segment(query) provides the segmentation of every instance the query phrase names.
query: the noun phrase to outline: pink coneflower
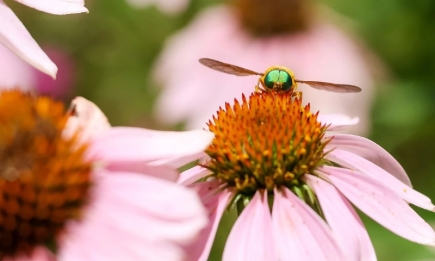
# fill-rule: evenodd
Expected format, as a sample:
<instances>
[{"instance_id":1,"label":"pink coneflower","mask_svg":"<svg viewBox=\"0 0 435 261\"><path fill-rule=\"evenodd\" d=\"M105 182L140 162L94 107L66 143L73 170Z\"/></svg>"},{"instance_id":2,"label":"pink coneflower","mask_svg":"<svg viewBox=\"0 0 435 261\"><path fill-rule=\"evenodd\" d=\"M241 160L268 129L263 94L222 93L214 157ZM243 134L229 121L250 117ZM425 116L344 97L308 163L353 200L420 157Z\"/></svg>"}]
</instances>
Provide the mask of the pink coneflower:
<instances>
[{"instance_id":1,"label":"pink coneflower","mask_svg":"<svg viewBox=\"0 0 435 261\"><path fill-rule=\"evenodd\" d=\"M370 122L370 110L372 99L374 81L373 70L381 71L371 63L373 55L365 50L356 38L336 25L312 3L305 0L276 0L270 1L248 0L232 0L233 5L215 7L204 10L194 19L192 23L171 38L156 63L155 80L164 87L156 105L156 117L166 124L185 122L187 129L202 128L209 117L220 106L226 102L250 93L256 83L255 77L223 76L219 73L204 67L198 63L198 58L207 57L262 72L271 65L281 65L292 69L298 78L305 79L357 85L363 89L362 94L350 94L344 95L314 90L309 87L301 86L304 93L304 100L311 103L315 109L327 113L342 113L359 116L360 123L349 131L361 134L368 133Z\"/></svg>"},{"instance_id":2,"label":"pink coneflower","mask_svg":"<svg viewBox=\"0 0 435 261\"><path fill-rule=\"evenodd\" d=\"M39 71L35 70L35 88L38 94L45 95L58 99L64 99L68 97L73 93L73 89L76 81L76 68L73 60L71 56L67 51L62 48L49 46L43 48L50 58L57 66L59 70L57 71L56 80L43 73Z\"/></svg>"},{"instance_id":3,"label":"pink coneflower","mask_svg":"<svg viewBox=\"0 0 435 261\"><path fill-rule=\"evenodd\" d=\"M209 213L210 225L203 231L201 243L193 248L199 261L207 259L221 217L226 209L237 208L239 216L228 237L223 255L223 260L332 260L376 260L374 249L364 226L351 204L382 225L396 234L414 242L431 245L435 245L435 232L407 203L431 210L435 209L429 198L412 189L407 174L396 160L378 145L365 138L353 135L328 133L351 124L356 124L355 120L340 115L324 117L311 113L309 104L303 108L301 99L292 99L290 94L255 93L240 103L236 101L233 107L228 104L207 124L216 137L206 151L208 157L200 165L182 173L179 182L197 189ZM383 163L379 166L363 158L366 154Z\"/></svg>"},{"instance_id":4,"label":"pink coneflower","mask_svg":"<svg viewBox=\"0 0 435 261\"><path fill-rule=\"evenodd\" d=\"M0 43L33 66L38 69L54 78L55 78L57 70L56 66L38 45L26 29L19 19L7 5L1 0L0 1ZM19 2L37 10L48 13L57 15L61 15L86 12L89 12L84 6L84 0L16 0Z\"/></svg>"},{"instance_id":5,"label":"pink coneflower","mask_svg":"<svg viewBox=\"0 0 435 261\"><path fill-rule=\"evenodd\" d=\"M82 98L76 99L71 110L66 115L62 104L45 97L34 97L18 91L2 91L0 95L0 204L1 211L0 234L0 260L73 260L185 260L189 254L187 250L207 223L206 212L195 192L175 184L178 174L175 168L199 157L214 136L207 131L175 132L163 132L124 127L110 127L105 117L96 106Z\"/></svg>"}]
</instances>

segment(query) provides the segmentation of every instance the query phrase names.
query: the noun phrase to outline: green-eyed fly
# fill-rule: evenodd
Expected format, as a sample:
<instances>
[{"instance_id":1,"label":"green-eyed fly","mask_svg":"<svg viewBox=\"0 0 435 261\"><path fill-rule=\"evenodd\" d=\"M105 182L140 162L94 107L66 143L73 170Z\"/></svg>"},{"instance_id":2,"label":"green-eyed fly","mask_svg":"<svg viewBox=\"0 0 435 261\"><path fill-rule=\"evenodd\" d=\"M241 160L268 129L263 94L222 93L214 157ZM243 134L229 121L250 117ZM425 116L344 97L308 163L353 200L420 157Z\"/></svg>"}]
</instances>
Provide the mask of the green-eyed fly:
<instances>
[{"instance_id":1,"label":"green-eyed fly","mask_svg":"<svg viewBox=\"0 0 435 261\"><path fill-rule=\"evenodd\" d=\"M295 96L300 96L300 92L296 92L298 82L305 84L317 89L340 93L351 93L360 92L361 88L353 85L345 84L339 84L317 81L305 81L296 79L292 70L282 66L270 66L264 73L260 73L234 65L225 63L208 58L201 58L198 62L212 69L225 73L240 76L259 75L260 77L256 86L254 87L256 92L262 91L266 92L273 91L281 93L287 92L291 92L295 94Z\"/></svg>"}]
</instances>

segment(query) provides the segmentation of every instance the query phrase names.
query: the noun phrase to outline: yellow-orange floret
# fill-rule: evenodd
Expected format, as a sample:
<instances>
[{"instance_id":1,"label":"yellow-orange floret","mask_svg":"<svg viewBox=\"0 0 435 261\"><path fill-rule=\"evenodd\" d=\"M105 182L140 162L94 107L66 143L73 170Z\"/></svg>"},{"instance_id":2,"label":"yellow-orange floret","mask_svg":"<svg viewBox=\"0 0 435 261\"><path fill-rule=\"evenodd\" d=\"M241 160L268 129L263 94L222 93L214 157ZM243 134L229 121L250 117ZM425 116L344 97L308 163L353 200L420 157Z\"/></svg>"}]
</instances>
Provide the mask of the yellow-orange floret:
<instances>
[{"instance_id":1,"label":"yellow-orange floret","mask_svg":"<svg viewBox=\"0 0 435 261\"><path fill-rule=\"evenodd\" d=\"M240 194L251 195L261 188L270 191L277 186L285 186L290 188L295 185L299 185L304 174L312 172L321 162L324 156L324 148L327 142L324 137L327 126L321 124L317 119L317 114L311 114L309 105L303 107L299 98L292 98L290 94L266 93L254 93L247 99L243 96L241 105L236 99L233 106L226 104L225 109L220 108L213 120L208 123L209 129L215 134L215 138L206 151L211 159L205 166L212 171L214 177L224 182L230 187L234 187Z\"/></svg>"},{"instance_id":2,"label":"yellow-orange floret","mask_svg":"<svg viewBox=\"0 0 435 261\"><path fill-rule=\"evenodd\" d=\"M36 97L17 91L2 91L0 95L0 257L7 255L14 255L20 252L30 252L37 245L53 243L55 237L62 229L67 220L77 218L80 213L81 207L85 204L90 183L91 163L83 159L87 146L77 144L77 136L67 138L62 135L67 119L63 104L52 100L47 97Z\"/></svg>"}]
</instances>

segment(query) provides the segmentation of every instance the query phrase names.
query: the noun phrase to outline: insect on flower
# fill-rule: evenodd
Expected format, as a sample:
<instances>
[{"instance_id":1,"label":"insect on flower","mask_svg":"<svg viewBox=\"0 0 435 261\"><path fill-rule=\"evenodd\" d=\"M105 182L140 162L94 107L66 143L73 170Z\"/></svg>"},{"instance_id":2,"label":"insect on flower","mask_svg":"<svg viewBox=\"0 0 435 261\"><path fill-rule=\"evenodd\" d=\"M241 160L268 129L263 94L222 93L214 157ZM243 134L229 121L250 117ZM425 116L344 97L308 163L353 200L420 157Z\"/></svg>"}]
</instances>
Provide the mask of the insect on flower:
<instances>
[{"instance_id":1,"label":"insect on flower","mask_svg":"<svg viewBox=\"0 0 435 261\"><path fill-rule=\"evenodd\" d=\"M258 81L257 85L255 87L255 92L260 92L262 91L267 92L272 91L282 93L293 92L294 96L301 97L301 92L296 92L297 84L300 83L306 84L316 89L340 93L349 93L360 92L361 88L353 85L345 84L339 84L317 81L305 81L296 79L292 70L282 66L271 66L263 73L257 72L234 65L225 63L208 58L201 58L198 62L212 69L225 73L240 76L257 75L261 76Z\"/></svg>"}]
</instances>

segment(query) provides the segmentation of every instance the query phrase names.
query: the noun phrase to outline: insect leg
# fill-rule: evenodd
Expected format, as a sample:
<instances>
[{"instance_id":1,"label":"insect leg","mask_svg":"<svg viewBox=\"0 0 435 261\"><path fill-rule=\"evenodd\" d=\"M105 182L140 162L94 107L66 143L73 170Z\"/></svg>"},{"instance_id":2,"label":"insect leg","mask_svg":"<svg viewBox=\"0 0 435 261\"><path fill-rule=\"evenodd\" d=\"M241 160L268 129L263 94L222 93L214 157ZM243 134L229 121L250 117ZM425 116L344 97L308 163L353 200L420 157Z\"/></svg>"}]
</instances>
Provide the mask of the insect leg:
<instances>
[{"instance_id":1,"label":"insect leg","mask_svg":"<svg viewBox=\"0 0 435 261\"><path fill-rule=\"evenodd\" d=\"M261 87L260 86L260 79L257 83L257 85L255 87L255 92L258 93L266 92L266 90L265 90Z\"/></svg>"},{"instance_id":2,"label":"insect leg","mask_svg":"<svg viewBox=\"0 0 435 261\"><path fill-rule=\"evenodd\" d=\"M293 95L295 98L302 100L303 93L299 91L298 92L294 92Z\"/></svg>"}]
</instances>

